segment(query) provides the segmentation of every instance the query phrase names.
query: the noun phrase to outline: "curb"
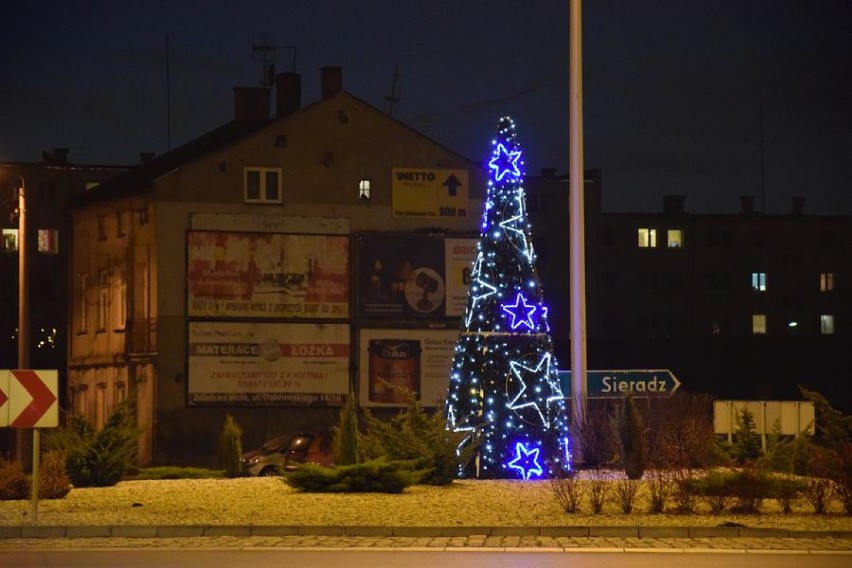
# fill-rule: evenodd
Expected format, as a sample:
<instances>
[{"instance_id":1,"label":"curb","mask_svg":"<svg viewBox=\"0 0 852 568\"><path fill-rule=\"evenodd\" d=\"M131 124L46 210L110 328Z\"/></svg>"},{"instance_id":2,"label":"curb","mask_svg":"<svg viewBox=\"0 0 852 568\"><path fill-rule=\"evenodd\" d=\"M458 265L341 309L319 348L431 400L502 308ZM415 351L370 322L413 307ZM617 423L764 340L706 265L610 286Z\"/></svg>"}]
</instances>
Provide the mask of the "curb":
<instances>
[{"instance_id":1,"label":"curb","mask_svg":"<svg viewBox=\"0 0 852 568\"><path fill-rule=\"evenodd\" d=\"M18 526L0 526L0 538L39 538L43 539L111 537L134 538L169 538L192 537L323 536L382 537L433 537L510 536L636 538L822 538L852 539L852 531L804 531L768 528L730 527L692 527L602 526L486 527L338 526L214 525L204 526L190 525L140 526L129 525L101 526L22 525Z\"/></svg>"}]
</instances>

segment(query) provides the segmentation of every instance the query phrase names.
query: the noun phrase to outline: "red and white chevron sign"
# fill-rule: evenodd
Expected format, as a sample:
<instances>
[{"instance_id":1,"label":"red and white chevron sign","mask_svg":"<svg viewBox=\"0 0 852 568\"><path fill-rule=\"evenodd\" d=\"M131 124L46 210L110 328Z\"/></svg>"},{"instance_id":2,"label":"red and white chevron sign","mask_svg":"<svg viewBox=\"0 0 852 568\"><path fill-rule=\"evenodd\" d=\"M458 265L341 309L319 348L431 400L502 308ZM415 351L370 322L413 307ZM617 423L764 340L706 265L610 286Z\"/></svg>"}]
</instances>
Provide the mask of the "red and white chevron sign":
<instances>
[{"instance_id":1,"label":"red and white chevron sign","mask_svg":"<svg viewBox=\"0 0 852 568\"><path fill-rule=\"evenodd\" d=\"M0 370L0 427L27 428L45 428L58 426L58 372L54 370L22 370Z\"/></svg>"}]
</instances>

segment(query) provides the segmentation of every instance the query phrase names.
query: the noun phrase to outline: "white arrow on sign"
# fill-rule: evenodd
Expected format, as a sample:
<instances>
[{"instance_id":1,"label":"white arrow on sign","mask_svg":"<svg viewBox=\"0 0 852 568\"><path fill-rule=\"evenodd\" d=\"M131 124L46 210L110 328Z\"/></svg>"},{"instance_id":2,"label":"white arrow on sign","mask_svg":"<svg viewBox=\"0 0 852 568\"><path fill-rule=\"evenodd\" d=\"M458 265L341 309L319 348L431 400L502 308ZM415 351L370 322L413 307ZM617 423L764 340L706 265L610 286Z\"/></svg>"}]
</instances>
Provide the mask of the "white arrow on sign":
<instances>
[{"instance_id":1,"label":"white arrow on sign","mask_svg":"<svg viewBox=\"0 0 852 568\"><path fill-rule=\"evenodd\" d=\"M8 402L8 426L16 428L42 428L58 426L58 372L54 370L38 370L18 369L9 371Z\"/></svg>"}]
</instances>

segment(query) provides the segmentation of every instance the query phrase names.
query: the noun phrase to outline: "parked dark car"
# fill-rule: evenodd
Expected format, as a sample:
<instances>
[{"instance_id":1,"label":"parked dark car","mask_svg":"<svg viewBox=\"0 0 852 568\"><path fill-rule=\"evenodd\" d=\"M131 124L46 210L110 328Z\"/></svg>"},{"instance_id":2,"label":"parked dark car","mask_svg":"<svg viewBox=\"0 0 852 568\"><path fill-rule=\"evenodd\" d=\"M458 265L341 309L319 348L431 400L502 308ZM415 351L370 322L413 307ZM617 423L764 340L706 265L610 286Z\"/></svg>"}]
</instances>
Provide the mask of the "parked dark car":
<instances>
[{"instance_id":1,"label":"parked dark car","mask_svg":"<svg viewBox=\"0 0 852 568\"><path fill-rule=\"evenodd\" d=\"M279 475L285 471L295 470L299 464L308 462L323 465L333 465L332 435L327 430L284 434L271 439L263 444L260 448L244 453L242 462L244 474L252 476L266 476Z\"/></svg>"}]
</instances>

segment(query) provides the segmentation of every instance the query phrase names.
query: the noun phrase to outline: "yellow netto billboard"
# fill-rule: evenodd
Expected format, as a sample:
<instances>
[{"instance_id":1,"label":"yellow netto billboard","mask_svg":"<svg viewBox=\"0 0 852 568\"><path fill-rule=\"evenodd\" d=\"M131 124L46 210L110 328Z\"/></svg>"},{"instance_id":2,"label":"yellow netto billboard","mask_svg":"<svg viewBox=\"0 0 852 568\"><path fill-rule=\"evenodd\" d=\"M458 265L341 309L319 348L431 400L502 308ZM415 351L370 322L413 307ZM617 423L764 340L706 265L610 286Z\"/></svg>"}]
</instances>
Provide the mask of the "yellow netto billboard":
<instances>
[{"instance_id":1,"label":"yellow netto billboard","mask_svg":"<svg viewBox=\"0 0 852 568\"><path fill-rule=\"evenodd\" d=\"M469 214L469 183L467 170L458 169L392 168L393 215L401 217L429 217L466 219Z\"/></svg>"}]
</instances>

